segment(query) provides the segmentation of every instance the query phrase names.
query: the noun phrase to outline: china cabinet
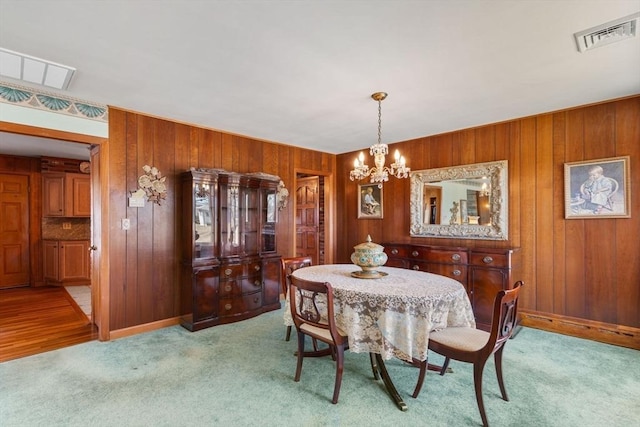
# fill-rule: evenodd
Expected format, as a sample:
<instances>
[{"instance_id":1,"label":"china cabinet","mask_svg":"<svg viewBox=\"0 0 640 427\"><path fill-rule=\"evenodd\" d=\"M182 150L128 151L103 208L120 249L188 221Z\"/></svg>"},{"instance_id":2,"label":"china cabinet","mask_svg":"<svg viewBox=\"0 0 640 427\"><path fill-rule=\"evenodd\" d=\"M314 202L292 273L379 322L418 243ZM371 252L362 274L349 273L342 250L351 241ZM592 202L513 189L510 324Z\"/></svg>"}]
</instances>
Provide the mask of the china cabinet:
<instances>
[{"instance_id":1,"label":"china cabinet","mask_svg":"<svg viewBox=\"0 0 640 427\"><path fill-rule=\"evenodd\" d=\"M279 177L260 173L242 174L216 169L192 169L181 176L182 231L180 236L182 257L181 276L181 325L192 331L216 325L246 319L280 307L279 295L280 283L280 257L276 252L276 199Z\"/></svg>"},{"instance_id":2,"label":"china cabinet","mask_svg":"<svg viewBox=\"0 0 640 427\"><path fill-rule=\"evenodd\" d=\"M494 300L498 292L503 289L511 289L515 281L519 280L520 270L519 252L517 248L500 249L496 248L472 248L405 244L383 243L388 260L385 265L429 272L453 278L465 286L472 305L478 328L486 330L490 327Z\"/></svg>"}]
</instances>

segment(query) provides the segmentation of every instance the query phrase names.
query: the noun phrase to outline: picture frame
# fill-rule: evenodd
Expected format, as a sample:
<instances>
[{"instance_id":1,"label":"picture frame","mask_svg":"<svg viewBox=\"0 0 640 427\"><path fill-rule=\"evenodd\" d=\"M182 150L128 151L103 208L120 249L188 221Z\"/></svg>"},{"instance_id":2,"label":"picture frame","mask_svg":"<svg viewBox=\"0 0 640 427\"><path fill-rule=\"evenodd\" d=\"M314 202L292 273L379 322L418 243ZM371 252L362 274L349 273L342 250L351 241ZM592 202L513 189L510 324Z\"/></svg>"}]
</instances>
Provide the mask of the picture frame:
<instances>
[{"instance_id":1,"label":"picture frame","mask_svg":"<svg viewBox=\"0 0 640 427\"><path fill-rule=\"evenodd\" d=\"M629 218L631 214L630 209L630 173L629 166L630 160L629 156L616 157L564 163L564 177L565 219Z\"/></svg>"},{"instance_id":2,"label":"picture frame","mask_svg":"<svg viewBox=\"0 0 640 427\"><path fill-rule=\"evenodd\" d=\"M383 193L382 186L378 186L378 184L363 184L358 186L358 219L383 219Z\"/></svg>"}]
</instances>

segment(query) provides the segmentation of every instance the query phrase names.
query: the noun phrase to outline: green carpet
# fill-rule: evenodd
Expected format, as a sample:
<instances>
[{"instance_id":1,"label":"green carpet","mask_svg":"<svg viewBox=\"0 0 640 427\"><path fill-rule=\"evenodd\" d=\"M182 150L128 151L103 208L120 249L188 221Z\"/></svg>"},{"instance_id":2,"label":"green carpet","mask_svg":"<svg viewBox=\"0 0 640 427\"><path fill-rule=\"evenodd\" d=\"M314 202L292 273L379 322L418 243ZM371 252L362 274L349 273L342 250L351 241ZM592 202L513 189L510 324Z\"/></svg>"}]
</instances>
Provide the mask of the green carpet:
<instances>
[{"instance_id":1,"label":"green carpet","mask_svg":"<svg viewBox=\"0 0 640 427\"><path fill-rule=\"evenodd\" d=\"M442 376L430 371L418 399L410 398L419 371L397 360L390 360L387 365L398 390L410 408L405 412L399 411L386 393L381 381L373 380L367 354L347 353L340 402L336 405L331 405L335 369L331 358L305 358L301 382L294 383L296 338L285 342L281 310L239 323L219 326L193 333L178 326L108 342L91 342L0 364L0 426L362 426L383 425L406 426L479 426L481 421L475 401L471 365L452 361L453 373ZM511 402L501 400L492 359L485 369L483 398L491 426L638 426L640 422L640 351L524 328L506 347L503 361L506 387ZM430 362L442 362L440 356L432 354Z\"/></svg>"}]
</instances>

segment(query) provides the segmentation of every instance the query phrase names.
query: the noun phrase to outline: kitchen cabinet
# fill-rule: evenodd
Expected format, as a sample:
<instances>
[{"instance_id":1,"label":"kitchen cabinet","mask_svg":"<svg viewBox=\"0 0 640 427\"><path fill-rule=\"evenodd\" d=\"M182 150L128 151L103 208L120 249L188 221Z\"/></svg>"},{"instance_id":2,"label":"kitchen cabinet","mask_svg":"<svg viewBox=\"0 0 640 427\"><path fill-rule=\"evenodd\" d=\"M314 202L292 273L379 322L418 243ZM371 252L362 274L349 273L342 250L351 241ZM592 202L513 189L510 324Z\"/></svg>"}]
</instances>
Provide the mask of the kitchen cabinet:
<instances>
[{"instance_id":1,"label":"kitchen cabinet","mask_svg":"<svg viewBox=\"0 0 640 427\"><path fill-rule=\"evenodd\" d=\"M50 285L81 284L83 283L90 284L90 255L89 250L90 244L88 240L43 240L44 277L45 282Z\"/></svg>"},{"instance_id":2,"label":"kitchen cabinet","mask_svg":"<svg viewBox=\"0 0 640 427\"><path fill-rule=\"evenodd\" d=\"M55 172L46 172L42 174L43 184L43 216L48 217L90 217L91 213L91 198L90 191L91 185L90 176L86 174Z\"/></svg>"}]
</instances>

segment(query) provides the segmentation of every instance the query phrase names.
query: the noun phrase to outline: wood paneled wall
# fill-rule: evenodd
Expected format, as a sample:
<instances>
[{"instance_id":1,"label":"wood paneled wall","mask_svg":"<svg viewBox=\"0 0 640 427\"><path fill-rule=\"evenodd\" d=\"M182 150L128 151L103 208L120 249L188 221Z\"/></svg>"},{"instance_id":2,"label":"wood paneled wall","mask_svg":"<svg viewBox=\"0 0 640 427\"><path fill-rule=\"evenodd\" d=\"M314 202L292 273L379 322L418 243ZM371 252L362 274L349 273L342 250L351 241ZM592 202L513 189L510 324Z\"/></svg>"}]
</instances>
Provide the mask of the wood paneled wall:
<instances>
[{"instance_id":1,"label":"wood paneled wall","mask_svg":"<svg viewBox=\"0 0 640 427\"><path fill-rule=\"evenodd\" d=\"M101 148L108 151L108 217L101 225L109 228L109 330L113 331L179 316L179 289L178 276L179 256L176 238L180 224L177 175L191 167L202 168L220 168L240 172L263 172L280 176L291 193L297 169L332 175L335 171L335 155L258 140L151 117L110 107L109 142ZM127 200L128 193L137 189L137 181L144 165L156 166L166 176L169 189L167 197L160 206L148 202L144 208L128 208ZM292 202L278 214L277 235L278 252L283 256L293 256L293 233L296 225ZM131 228L128 232L120 229L121 218L130 218Z\"/></svg>"},{"instance_id":2,"label":"wood paneled wall","mask_svg":"<svg viewBox=\"0 0 640 427\"><path fill-rule=\"evenodd\" d=\"M357 219L357 182L351 182L347 176L357 152L337 156L337 203L340 208L336 226L338 235L337 262L348 262L354 245L363 242L369 233L375 242L400 242L477 247L520 247L522 261L522 279L526 284L521 294L520 309L638 328L640 322L640 192L640 95L629 98L397 143L390 146L390 153L397 148L405 155L412 170L417 170L507 159L509 171L509 241L491 241L429 238L410 238L409 233L410 216L409 205L410 181L392 178L384 186L384 218L380 220ZM631 218L564 220L564 163L630 155L631 185Z\"/></svg>"}]
</instances>

